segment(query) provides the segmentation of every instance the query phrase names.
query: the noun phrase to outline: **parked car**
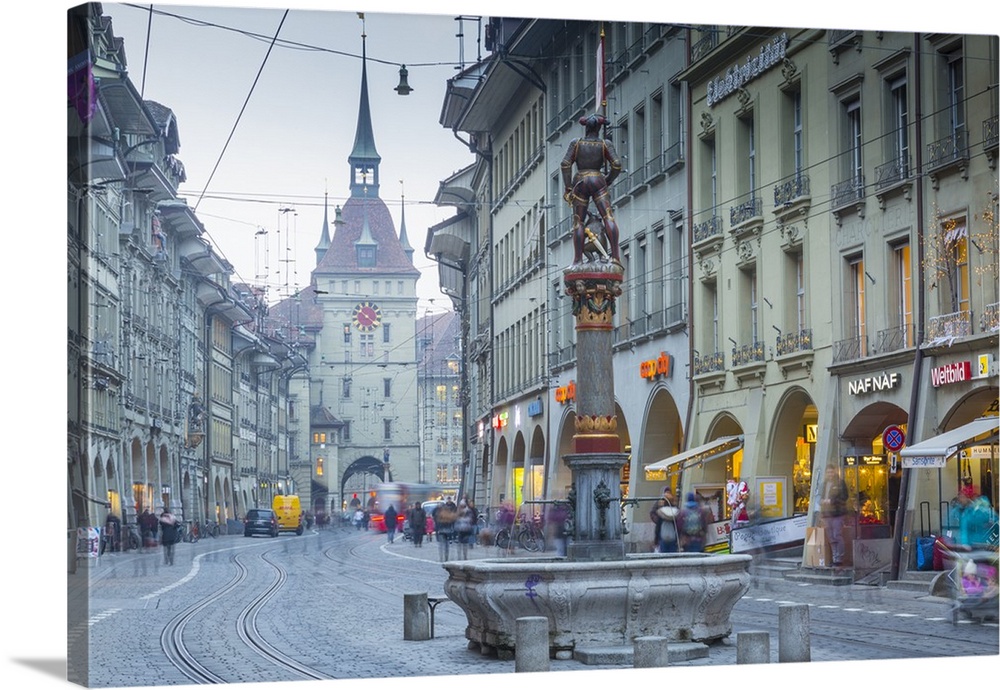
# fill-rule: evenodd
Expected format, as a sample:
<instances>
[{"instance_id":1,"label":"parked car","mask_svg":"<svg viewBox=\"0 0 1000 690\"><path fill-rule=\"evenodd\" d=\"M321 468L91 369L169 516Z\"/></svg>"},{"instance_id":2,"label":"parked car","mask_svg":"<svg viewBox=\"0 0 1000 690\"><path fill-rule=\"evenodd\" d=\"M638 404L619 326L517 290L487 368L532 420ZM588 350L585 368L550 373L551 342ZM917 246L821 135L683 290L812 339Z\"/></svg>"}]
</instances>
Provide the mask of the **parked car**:
<instances>
[{"instance_id":1,"label":"parked car","mask_svg":"<svg viewBox=\"0 0 1000 690\"><path fill-rule=\"evenodd\" d=\"M277 537L279 533L278 518L276 512L270 509L252 509L248 511L244 521L244 537L251 537L256 534L261 534L272 537Z\"/></svg>"}]
</instances>

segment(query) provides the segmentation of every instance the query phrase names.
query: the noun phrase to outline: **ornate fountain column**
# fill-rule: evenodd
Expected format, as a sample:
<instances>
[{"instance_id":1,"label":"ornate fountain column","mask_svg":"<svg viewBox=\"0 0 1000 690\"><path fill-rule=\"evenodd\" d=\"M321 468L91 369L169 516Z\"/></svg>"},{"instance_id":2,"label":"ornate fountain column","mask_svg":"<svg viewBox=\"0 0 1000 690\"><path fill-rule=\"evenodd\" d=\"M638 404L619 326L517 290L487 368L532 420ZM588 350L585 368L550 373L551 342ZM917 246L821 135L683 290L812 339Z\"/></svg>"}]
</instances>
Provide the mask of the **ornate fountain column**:
<instances>
[{"instance_id":1,"label":"ornate fountain column","mask_svg":"<svg viewBox=\"0 0 1000 690\"><path fill-rule=\"evenodd\" d=\"M612 361L613 319L616 298L620 295L624 270L619 262L606 259L573 264L564 271L566 294L572 297L577 336L577 368L574 452L563 457L573 473L574 540L569 546L567 555L570 560L618 560L625 557L620 516L620 472L628 454L621 452L617 428Z\"/></svg>"}]
</instances>

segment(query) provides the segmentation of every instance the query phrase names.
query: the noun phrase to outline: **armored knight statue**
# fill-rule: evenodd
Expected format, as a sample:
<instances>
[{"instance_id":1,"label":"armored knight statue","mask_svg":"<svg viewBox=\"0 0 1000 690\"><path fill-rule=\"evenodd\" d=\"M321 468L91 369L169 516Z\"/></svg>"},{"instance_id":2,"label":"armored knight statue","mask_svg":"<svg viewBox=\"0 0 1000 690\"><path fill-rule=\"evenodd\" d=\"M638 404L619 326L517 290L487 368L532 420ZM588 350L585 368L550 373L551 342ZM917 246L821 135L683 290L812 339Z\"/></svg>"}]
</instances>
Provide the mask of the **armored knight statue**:
<instances>
[{"instance_id":1,"label":"armored knight statue","mask_svg":"<svg viewBox=\"0 0 1000 690\"><path fill-rule=\"evenodd\" d=\"M581 263L587 242L589 206L592 199L601 219L610 258L620 264L618 243L619 231L612 212L609 187L622 171L621 162L610 140L600 137L600 128L607 122L603 116L594 114L580 119L579 123L585 127L585 136L573 140L569 145L561 165L561 169L565 190L564 197L573 209L574 263ZM602 170L606 161L610 169L606 175ZM596 238L591 238L594 244L603 250ZM575 176L572 169L575 163L576 169Z\"/></svg>"}]
</instances>

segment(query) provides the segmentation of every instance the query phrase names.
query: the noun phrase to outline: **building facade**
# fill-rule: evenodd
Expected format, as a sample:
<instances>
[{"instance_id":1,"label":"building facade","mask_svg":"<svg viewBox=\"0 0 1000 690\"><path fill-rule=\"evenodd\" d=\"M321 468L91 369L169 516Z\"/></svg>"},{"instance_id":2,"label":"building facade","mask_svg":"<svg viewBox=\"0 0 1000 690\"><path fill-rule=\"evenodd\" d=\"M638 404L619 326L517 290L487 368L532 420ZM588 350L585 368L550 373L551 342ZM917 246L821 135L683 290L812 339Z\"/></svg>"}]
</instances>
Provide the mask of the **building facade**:
<instances>
[{"instance_id":1,"label":"building facade","mask_svg":"<svg viewBox=\"0 0 1000 690\"><path fill-rule=\"evenodd\" d=\"M204 225L176 191L187 175L178 156L180 141L177 119L168 107L142 98L128 76L125 46L99 2L69 10L70 97L68 101L68 538L70 571L76 568L78 547L86 554L88 529L102 527L110 514L129 524L146 509L157 513L167 506L188 523L226 523L275 492L294 491L287 467L286 373L294 366L293 352L278 340L259 335L263 304L252 289L231 284L232 267L206 242Z\"/></svg>"},{"instance_id":2,"label":"building facade","mask_svg":"<svg viewBox=\"0 0 1000 690\"><path fill-rule=\"evenodd\" d=\"M638 501L658 494L661 483L703 495L716 513L712 545L726 549L731 527L726 485L746 480L754 517L780 524L779 545L803 546L807 528L821 524L817 505L823 468L835 466L852 491L851 551L866 554L854 572L912 568L912 534L947 531L947 502L963 485L996 501L996 431L962 440L971 449L933 469L906 466L904 448L996 413L997 277L997 37L863 31L490 19L493 55L449 82L441 124L468 135L477 164L442 184L441 199L461 212L428 236L430 253L454 264L449 278L466 297L478 417L495 421L487 451L471 456L491 504L528 485L504 458L518 432L502 431L503 415L524 427L524 409L536 392L526 381L534 342L500 335L517 322L503 309L544 274L545 292L527 300L545 305L547 431L544 450L523 455L542 458L544 499L564 496L570 475L559 459L573 448L574 319L562 296L560 267L570 264L569 209L563 201L559 165L568 142L581 133L576 119L599 109L594 96L597 64L605 66L608 131L625 168L611 190L627 286L616 307L614 370L621 451L632 453L622 477L623 493ZM517 240L517 222L501 214L510 199L534 203L536 167L546 170L544 266L520 270L533 247ZM536 92L541 92L545 139L536 164L528 138L515 139ZM644 509L632 514L632 548L644 550L651 538ZM489 221L474 216L476 208L491 210Z\"/></svg>"}]
</instances>

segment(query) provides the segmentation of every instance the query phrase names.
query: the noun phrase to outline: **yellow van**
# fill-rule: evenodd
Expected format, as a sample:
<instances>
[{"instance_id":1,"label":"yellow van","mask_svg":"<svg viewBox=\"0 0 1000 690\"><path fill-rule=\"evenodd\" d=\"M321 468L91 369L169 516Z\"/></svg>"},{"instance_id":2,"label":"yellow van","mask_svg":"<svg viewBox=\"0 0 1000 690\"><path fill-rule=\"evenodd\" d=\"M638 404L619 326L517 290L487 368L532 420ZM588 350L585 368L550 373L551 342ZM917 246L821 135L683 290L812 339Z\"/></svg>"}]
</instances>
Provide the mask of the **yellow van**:
<instances>
[{"instance_id":1,"label":"yellow van","mask_svg":"<svg viewBox=\"0 0 1000 690\"><path fill-rule=\"evenodd\" d=\"M304 530L303 523L303 514L301 509L299 497L296 495L279 495L274 497L273 502L273 509L277 516L279 531L285 532L294 531L296 535L302 535Z\"/></svg>"}]
</instances>

